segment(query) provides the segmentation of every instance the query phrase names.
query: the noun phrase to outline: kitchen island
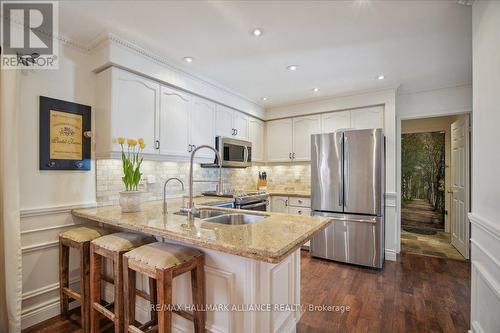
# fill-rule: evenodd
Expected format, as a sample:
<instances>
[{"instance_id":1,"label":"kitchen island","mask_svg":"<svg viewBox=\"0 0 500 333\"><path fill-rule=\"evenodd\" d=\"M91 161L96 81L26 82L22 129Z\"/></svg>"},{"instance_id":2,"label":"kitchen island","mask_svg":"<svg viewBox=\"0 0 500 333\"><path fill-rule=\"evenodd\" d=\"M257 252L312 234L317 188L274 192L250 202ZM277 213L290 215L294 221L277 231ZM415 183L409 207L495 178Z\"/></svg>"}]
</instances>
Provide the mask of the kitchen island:
<instances>
[{"instance_id":1,"label":"kitchen island","mask_svg":"<svg viewBox=\"0 0 500 333\"><path fill-rule=\"evenodd\" d=\"M120 206L107 206L95 208L74 210L73 215L79 218L103 224L105 226L153 235L164 241L191 246L205 252L206 296L207 305L211 307L207 313L207 330L213 332L293 332L300 317L300 246L309 240L314 234L327 226L329 222L327 218L215 208L210 205L221 203L221 198L197 197L194 202L199 209L212 209L230 213L245 213L264 216L261 220L249 224L237 225L230 225L208 222L197 218L193 223L189 224L186 217L178 214L183 203L183 199L173 199L168 201L168 213L164 215L161 202L148 202L143 204L141 213L121 213ZM191 292L189 276L185 274L174 280L174 304L190 304ZM192 332L192 323L174 315L174 331L183 332ZM149 312L148 305L145 301L137 303L137 319L147 321ZM147 289L147 283L140 283L137 287Z\"/></svg>"}]
</instances>

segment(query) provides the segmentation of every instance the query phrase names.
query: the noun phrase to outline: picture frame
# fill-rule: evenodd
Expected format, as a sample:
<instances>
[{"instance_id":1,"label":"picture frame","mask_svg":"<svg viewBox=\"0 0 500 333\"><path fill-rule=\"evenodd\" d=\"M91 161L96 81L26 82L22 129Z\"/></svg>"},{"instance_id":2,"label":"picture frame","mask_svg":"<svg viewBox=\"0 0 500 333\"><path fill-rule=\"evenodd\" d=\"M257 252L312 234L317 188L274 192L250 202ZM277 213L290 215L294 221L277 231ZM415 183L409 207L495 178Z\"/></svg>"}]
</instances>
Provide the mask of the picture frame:
<instances>
[{"instance_id":1,"label":"picture frame","mask_svg":"<svg viewBox=\"0 0 500 333\"><path fill-rule=\"evenodd\" d=\"M39 170L70 170L89 171L91 167L91 106L56 99L40 95L39 104Z\"/></svg>"}]
</instances>

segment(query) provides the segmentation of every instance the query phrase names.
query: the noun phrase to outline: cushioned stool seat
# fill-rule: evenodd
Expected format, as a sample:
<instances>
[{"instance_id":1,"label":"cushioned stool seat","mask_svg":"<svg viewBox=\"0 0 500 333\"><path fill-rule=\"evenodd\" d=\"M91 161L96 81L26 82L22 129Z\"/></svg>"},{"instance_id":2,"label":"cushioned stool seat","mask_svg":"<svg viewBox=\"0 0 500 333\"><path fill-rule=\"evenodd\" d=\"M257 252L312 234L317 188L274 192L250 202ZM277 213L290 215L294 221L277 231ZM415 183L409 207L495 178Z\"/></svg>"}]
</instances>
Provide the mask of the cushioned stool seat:
<instances>
[{"instance_id":1,"label":"cushioned stool seat","mask_svg":"<svg viewBox=\"0 0 500 333\"><path fill-rule=\"evenodd\" d=\"M133 249L146 243L156 240L150 236L145 235L126 232L121 232L110 234L96 239L91 243L109 251L115 252L128 251Z\"/></svg>"},{"instance_id":2,"label":"cushioned stool seat","mask_svg":"<svg viewBox=\"0 0 500 333\"><path fill-rule=\"evenodd\" d=\"M127 232L118 232L98 238L90 242L90 278L91 282L90 287L90 312L91 332L100 332L100 319L101 315L113 321L115 333L123 333L123 300L123 270L122 262L123 254L139 246L156 241L154 237L146 235ZM113 262L113 277L111 282L114 284L114 302L102 305L101 294L101 280L106 277L102 277L103 259L105 258ZM155 301L152 297L149 301Z\"/></svg>"},{"instance_id":3,"label":"cushioned stool seat","mask_svg":"<svg viewBox=\"0 0 500 333\"><path fill-rule=\"evenodd\" d=\"M93 240L110 233L110 231L102 228L87 226L80 227L74 228L61 233L60 236L61 237L80 243Z\"/></svg>"},{"instance_id":4,"label":"cushioned stool seat","mask_svg":"<svg viewBox=\"0 0 500 333\"><path fill-rule=\"evenodd\" d=\"M89 292L90 288L89 271L90 242L102 236L110 233L110 231L102 228L91 226L80 226L61 233L59 236L59 260L60 304L60 312L62 317L68 316L69 304L72 301L79 301L81 305L81 317L82 329L85 333L90 331L90 297ZM78 292L69 288L69 256L70 248L76 249L79 254L80 268L80 291Z\"/></svg>"},{"instance_id":5,"label":"cushioned stool seat","mask_svg":"<svg viewBox=\"0 0 500 333\"><path fill-rule=\"evenodd\" d=\"M134 249L124 254L129 260L134 260L140 262L141 264L155 268L165 269L170 268L191 260L197 256L200 256L202 253L196 249L162 242L157 242L144 245Z\"/></svg>"},{"instance_id":6,"label":"cushioned stool seat","mask_svg":"<svg viewBox=\"0 0 500 333\"><path fill-rule=\"evenodd\" d=\"M174 313L194 322L194 332L199 333L205 332L205 314L202 309L205 303L204 253L196 249L169 243L155 242L138 247L128 252L123 255L124 281L124 299L126 299L124 332L149 332L151 327L157 327L158 332L172 332L172 314ZM143 324L137 323L135 318L136 296L136 273L140 273L155 281L149 285L156 285L156 290L150 288L150 294L155 295L156 300L159 307L151 307L157 309L151 317L151 321ZM187 272L191 272L191 285L193 302L195 309L192 313L181 310L173 310L162 305L172 305L173 278Z\"/></svg>"}]
</instances>

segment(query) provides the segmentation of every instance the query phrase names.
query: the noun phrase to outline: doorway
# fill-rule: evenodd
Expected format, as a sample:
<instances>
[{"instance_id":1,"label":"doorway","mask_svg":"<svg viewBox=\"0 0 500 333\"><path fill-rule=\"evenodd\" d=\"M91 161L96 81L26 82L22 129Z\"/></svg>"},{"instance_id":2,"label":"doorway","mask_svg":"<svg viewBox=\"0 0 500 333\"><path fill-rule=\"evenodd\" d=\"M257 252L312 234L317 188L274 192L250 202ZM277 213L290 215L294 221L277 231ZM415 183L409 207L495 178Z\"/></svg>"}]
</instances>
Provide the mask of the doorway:
<instances>
[{"instance_id":1,"label":"doorway","mask_svg":"<svg viewBox=\"0 0 500 333\"><path fill-rule=\"evenodd\" d=\"M402 120L401 127L401 252L414 253L425 255L461 260L468 259L469 248L468 244L469 224L467 217L469 202L469 146L468 115L451 116L406 120Z\"/></svg>"}]
</instances>

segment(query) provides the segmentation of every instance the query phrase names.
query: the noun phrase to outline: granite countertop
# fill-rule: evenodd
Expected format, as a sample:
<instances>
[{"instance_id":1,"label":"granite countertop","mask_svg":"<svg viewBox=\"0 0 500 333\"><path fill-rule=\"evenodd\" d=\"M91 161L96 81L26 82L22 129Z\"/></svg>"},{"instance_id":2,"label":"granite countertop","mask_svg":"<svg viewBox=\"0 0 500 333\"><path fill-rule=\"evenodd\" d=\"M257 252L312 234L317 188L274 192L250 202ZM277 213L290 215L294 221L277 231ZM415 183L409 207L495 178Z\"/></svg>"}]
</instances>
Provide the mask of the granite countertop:
<instances>
[{"instance_id":1,"label":"granite countertop","mask_svg":"<svg viewBox=\"0 0 500 333\"><path fill-rule=\"evenodd\" d=\"M329 223L329 219L322 217L317 217L228 209L212 207L208 206L218 203L230 202L234 199L199 197L194 199L197 208L210 208L234 213L243 212L267 216L260 221L244 225L228 225L208 222L197 218L191 228L188 224L185 216L174 214L183 206L183 198L167 199L168 214L164 215L162 211L162 201L156 201L143 203L141 212L133 213L121 213L120 206L108 206L84 209L76 209L71 212L75 216L109 225L162 237L183 243L196 245L205 248L271 263L279 263L311 238L318 231L326 227Z\"/></svg>"},{"instance_id":2,"label":"granite countertop","mask_svg":"<svg viewBox=\"0 0 500 333\"><path fill-rule=\"evenodd\" d=\"M309 197L311 196L311 192L309 191L303 191L285 190L269 190L268 193L272 196L283 196L302 197Z\"/></svg>"}]
</instances>

